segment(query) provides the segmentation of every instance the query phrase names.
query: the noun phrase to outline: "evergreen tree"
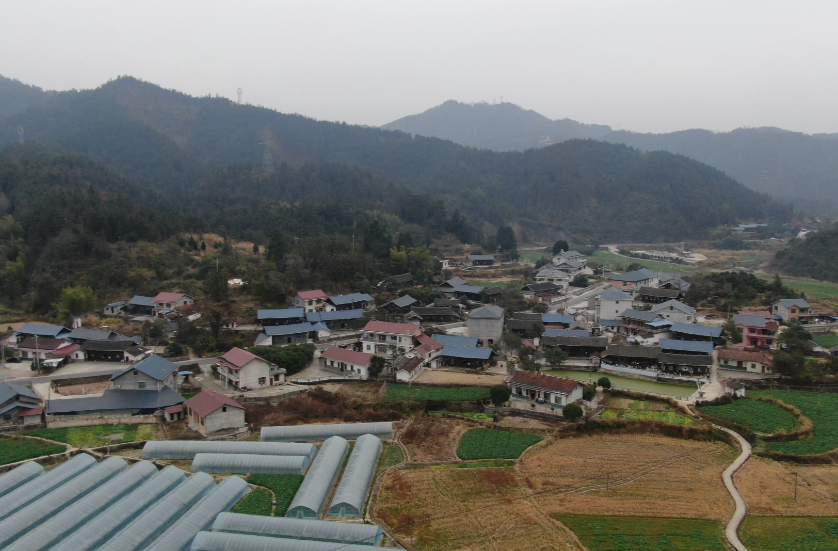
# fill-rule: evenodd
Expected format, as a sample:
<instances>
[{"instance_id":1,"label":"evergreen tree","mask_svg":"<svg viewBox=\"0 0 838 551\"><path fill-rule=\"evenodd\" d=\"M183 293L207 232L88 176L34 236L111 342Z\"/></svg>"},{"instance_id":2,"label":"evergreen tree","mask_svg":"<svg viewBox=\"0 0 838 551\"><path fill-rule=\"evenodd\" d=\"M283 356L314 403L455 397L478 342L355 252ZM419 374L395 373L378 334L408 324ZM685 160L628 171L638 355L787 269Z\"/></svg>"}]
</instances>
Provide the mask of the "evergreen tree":
<instances>
[{"instance_id":1,"label":"evergreen tree","mask_svg":"<svg viewBox=\"0 0 838 551\"><path fill-rule=\"evenodd\" d=\"M552 250L553 254L555 255L569 250L569 246L567 240L559 240L554 243Z\"/></svg>"}]
</instances>

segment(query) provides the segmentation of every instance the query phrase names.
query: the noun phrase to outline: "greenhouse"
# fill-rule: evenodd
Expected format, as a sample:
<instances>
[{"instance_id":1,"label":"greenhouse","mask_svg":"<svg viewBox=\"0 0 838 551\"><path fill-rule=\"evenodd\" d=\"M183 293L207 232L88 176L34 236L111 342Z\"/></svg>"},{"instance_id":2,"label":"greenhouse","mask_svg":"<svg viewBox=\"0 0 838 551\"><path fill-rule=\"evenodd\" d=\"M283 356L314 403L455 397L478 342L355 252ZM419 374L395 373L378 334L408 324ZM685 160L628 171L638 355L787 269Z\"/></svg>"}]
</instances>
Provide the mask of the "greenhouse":
<instances>
[{"instance_id":1,"label":"greenhouse","mask_svg":"<svg viewBox=\"0 0 838 551\"><path fill-rule=\"evenodd\" d=\"M294 443L288 442L208 441L150 441L145 444L142 454L143 459L193 459L197 453L245 454L291 456L308 456L310 460L317 454L317 447L313 444Z\"/></svg>"},{"instance_id":2,"label":"greenhouse","mask_svg":"<svg viewBox=\"0 0 838 551\"><path fill-rule=\"evenodd\" d=\"M337 478L349 445L346 439L337 436L333 436L325 441L310 468L294 498L290 504L289 509L285 516L293 518L306 518L316 519L320 516Z\"/></svg>"},{"instance_id":3,"label":"greenhouse","mask_svg":"<svg viewBox=\"0 0 838 551\"><path fill-rule=\"evenodd\" d=\"M97 551L134 551L142 549L167 529L171 524L211 490L215 488L214 480L209 474L199 473L189 477L184 483L146 510L102 546Z\"/></svg>"},{"instance_id":4,"label":"greenhouse","mask_svg":"<svg viewBox=\"0 0 838 551\"><path fill-rule=\"evenodd\" d=\"M18 487L44 474L44 468L39 464L33 461L29 461L0 476L0 497L4 496Z\"/></svg>"},{"instance_id":5,"label":"greenhouse","mask_svg":"<svg viewBox=\"0 0 838 551\"><path fill-rule=\"evenodd\" d=\"M195 456L192 465L192 472L250 474L303 474L310 461L309 456L289 456L238 454L206 453L200 453Z\"/></svg>"},{"instance_id":6,"label":"greenhouse","mask_svg":"<svg viewBox=\"0 0 838 551\"><path fill-rule=\"evenodd\" d=\"M391 422L376 422L370 423L326 424L262 427L261 432L261 441L268 442L313 441L324 440L333 436L339 436L348 440L354 440L365 434L371 434L381 438L392 438L394 434Z\"/></svg>"},{"instance_id":7,"label":"greenhouse","mask_svg":"<svg viewBox=\"0 0 838 551\"><path fill-rule=\"evenodd\" d=\"M327 551L369 551L370 545L336 544L332 542L328 542L269 537L252 535L217 532L199 532L194 539L190 548L191 551Z\"/></svg>"},{"instance_id":8,"label":"greenhouse","mask_svg":"<svg viewBox=\"0 0 838 551\"><path fill-rule=\"evenodd\" d=\"M345 517L360 517L362 513L382 448L381 440L375 436L367 434L360 436L357 440L332 501L328 512L328 516Z\"/></svg>"},{"instance_id":9,"label":"greenhouse","mask_svg":"<svg viewBox=\"0 0 838 551\"><path fill-rule=\"evenodd\" d=\"M141 461L126 471L120 474L69 507L65 509L42 525L39 530L30 531L8 547L7 551L45 551L53 545L102 512L114 502L134 490L157 474L158 470L152 463Z\"/></svg>"},{"instance_id":10,"label":"greenhouse","mask_svg":"<svg viewBox=\"0 0 838 551\"><path fill-rule=\"evenodd\" d=\"M214 532L221 532L264 536L338 543L350 543L369 546L376 546L380 544L383 534L382 528L376 525L299 519L230 513L220 513L211 527Z\"/></svg>"},{"instance_id":11,"label":"greenhouse","mask_svg":"<svg viewBox=\"0 0 838 551\"><path fill-rule=\"evenodd\" d=\"M0 520L7 518L30 503L38 499L97 464L96 460L88 454L79 454L68 461L51 470L42 476L38 477L10 492L0 499Z\"/></svg>"},{"instance_id":12,"label":"greenhouse","mask_svg":"<svg viewBox=\"0 0 838 551\"><path fill-rule=\"evenodd\" d=\"M172 465L162 470L150 480L120 500L111 504L99 515L82 526L78 526L75 532L51 549L55 551L89 551L97 548L109 540L121 529L151 507L164 496L172 494L174 489L180 486L186 477L184 472Z\"/></svg>"},{"instance_id":13,"label":"greenhouse","mask_svg":"<svg viewBox=\"0 0 838 551\"><path fill-rule=\"evenodd\" d=\"M197 533L209 528L218 514L229 510L247 494L251 491L249 485L242 479L238 477L230 477L220 483L210 495L202 499L172 526L151 546L146 548L149 551L187 551L192 540Z\"/></svg>"},{"instance_id":14,"label":"greenhouse","mask_svg":"<svg viewBox=\"0 0 838 551\"><path fill-rule=\"evenodd\" d=\"M19 510L15 513L0 521L0 548L6 549L8 545L30 530L36 529L48 519L87 494L128 468L127 464L124 459L117 457L112 457L87 470L55 489L49 494Z\"/></svg>"}]
</instances>

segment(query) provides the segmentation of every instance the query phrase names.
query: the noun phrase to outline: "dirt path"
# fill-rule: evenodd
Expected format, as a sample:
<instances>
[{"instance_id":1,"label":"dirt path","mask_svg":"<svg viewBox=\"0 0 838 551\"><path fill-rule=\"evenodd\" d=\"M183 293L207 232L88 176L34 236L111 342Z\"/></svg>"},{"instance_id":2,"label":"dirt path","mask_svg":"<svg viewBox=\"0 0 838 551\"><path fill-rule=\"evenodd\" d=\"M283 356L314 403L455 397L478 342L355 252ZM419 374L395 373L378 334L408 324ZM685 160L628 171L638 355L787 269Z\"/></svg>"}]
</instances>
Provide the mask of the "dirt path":
<instances>
[{"instance_id":1,"label":"dirt path","mask_svg":"<svg viewBox=\"0 0 838 551\"><path fill-rule=\"evenodd\" d=\"M738 536L738 529L747 512L747 506L742 496L736 488L733 479L733 474L747 461L751 454L751 445L739 434L729 429L722 427L716 426L714 427L725 432L736 438L742 448L742 452L738 458L724 471L723 476L724 484L735 501L736 507L734 514L726 527L725 534L730 544L738 551L748 551L748 549L740 540Z\"/></svg>"}]
</instances>

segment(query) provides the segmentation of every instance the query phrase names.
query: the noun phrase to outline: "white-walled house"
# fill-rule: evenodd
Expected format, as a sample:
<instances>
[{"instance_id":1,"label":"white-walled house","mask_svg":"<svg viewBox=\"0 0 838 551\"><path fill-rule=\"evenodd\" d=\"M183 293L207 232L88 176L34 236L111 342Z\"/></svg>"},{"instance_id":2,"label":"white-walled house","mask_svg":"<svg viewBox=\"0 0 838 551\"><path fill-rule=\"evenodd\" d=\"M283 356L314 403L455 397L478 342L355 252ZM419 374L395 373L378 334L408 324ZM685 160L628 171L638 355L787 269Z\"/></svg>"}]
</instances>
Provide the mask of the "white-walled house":
<instances>
[{"instance_id":1,"label":"white-walled house","mask_svg":"<svg viewBox=\"0 0 838 551\"><path fill-rule=\"evenodd\" d=\"M524 400L530 403L534 402L545 403L561 408L569 404L581 400L583 396L583 386L580 382L564 378L523 371L516 371L513 375L507 378L507 384L512 392L511 400Z\"/></svg>"},{"instance_id":2,"label":"white-walled house","mask_svg":"<svg viewBox=\"0 0 838 551\"><path fill-rule=\"evenodd\" d=\"M423 331L419 325L376 321L371 321L364 327L361 339L363 352L390 358L406 353L414 348L414 339Z\"/></svg>"},{"instance_id":3,"label":"white-walled house","mask_svg":"<svg viewBox=\"0 0 838 551\"><path fill-rule=\"evenodd\" d=\"M650 312L656 313L662 316L666 319L673 322L689 324L695 323L695 318L696 310L690 306L677 300L669 300L652 307Z\"/></svg>"},{"instance_id":4,"label":"white-walled house","mask_svg":"<svg viewBox=\"0 0 838 551\"><path fill-rule=\"evenodd\" d=\"M633 308L633 300L631 295L616 289L611 289L599 296L599 310L597 320L617 320L627 310Z\"/></svg>"},{"instance_id":5,"label":"white-walled house","mask_svg":"<svg viewBox=\"0 0 838 551\"><path fill-rule=\"evenodd\" d=\"M301 291L296 294L292 301L294 308L303 308L307 312L312 312L324 310L326 309L326 302L329 297L326 293L319 289L306 291Z\"/></svg>"},{"instance_id":6,"label":"white-walled house","mask_svg":"<svg viewBox=\"0 0 838 551\"><path fill-rule=\"evenodd\" d=\"M231 386L237 389L256 389L285 383L285 370L252 353L239 348L234 348L223 355L216 358L219 377L226 387Z\"/></svg>"},{"instance_id":7,"label":"white-walled house","mask_svg":"<svg viewBox=\"0 0 838 551\"><path fill-rule=\"evenodd\" d=\"M152 298L156 310L173 310L194 303L194 298L184 293L166 292L162 292Z\"/></svg>"},{"instance_id":8,"label":"white-walled house","mask_svg":"<svg viewBox=\"0 0 838 551\"><path fill-rule=\"evenodd\" d=\"M245 408L233 399L222 394L212 392L204 390L184 402L182 406L190 425L196 427L198 431L205 435L227 429L234 429L246 426L245 417Z\"/></svg>"},{"instance_id":9,"label":"white-walled house","mask_svg":"<svg viewBox=\"0 0 838 551\"><path fill-rule=\"evenodd\" d=\"M322 367L326 369L347 377L356 377L360 379L365 379L369 378L369 373L368 369L374 355L373 353L358 352L333 346L324 351L320 357L320 363Z\"/></svg>"}]
</instances>

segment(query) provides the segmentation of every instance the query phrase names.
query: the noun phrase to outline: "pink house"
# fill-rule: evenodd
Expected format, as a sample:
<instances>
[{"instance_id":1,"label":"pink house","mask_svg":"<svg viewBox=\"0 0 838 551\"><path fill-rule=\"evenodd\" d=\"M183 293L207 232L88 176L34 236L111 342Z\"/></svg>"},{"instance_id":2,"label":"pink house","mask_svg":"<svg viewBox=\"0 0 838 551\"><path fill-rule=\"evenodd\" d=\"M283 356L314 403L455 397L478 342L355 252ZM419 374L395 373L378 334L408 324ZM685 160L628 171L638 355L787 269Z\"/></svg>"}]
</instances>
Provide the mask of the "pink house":
<instances>
[{"instance_id":1,"label":"pink house","mask_svg":"<svg viewBox=\"0 0 838 551\"><path fill-rule=\"evenodd\" d=\"M320 289L307 291L301 291L296 294L293 300L293 306L296 308L303 308L307 312L311 312L320 311L326 308L326 300L330 297Z\"/></svg>"}]
</instances>

